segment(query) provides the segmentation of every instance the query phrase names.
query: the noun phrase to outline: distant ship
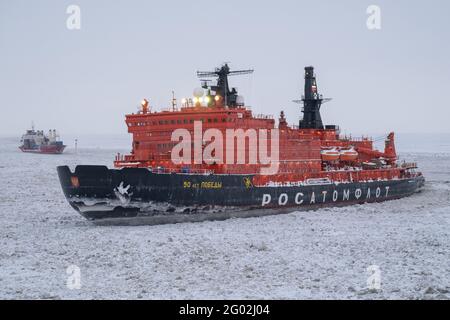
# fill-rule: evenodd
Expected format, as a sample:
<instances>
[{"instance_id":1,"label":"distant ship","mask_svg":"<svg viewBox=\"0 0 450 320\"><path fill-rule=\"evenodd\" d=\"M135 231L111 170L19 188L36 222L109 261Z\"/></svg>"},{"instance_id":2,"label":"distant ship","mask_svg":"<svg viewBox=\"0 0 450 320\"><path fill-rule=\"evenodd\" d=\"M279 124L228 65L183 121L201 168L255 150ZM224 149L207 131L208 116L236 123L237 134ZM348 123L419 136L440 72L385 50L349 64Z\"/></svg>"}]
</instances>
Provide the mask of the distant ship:
<instances>
[{"instance_id":1,"label":"distant ship","mask_svg":"<svg viewBox=\"0 0 450 320\"><path fill-rule=\"evenodd\" d=\"M31 130L27 130L25 134L21 137L21 145L18 147L21 151L29 153L57 154L62 154L66 146L59 139L59 137L55 130L49 130L48 134L44 134L44 131L40 130L35 130L33 125Z\"/></svg>"},{"instance_id":2,"label":"distant ship","mask_svg":"<svg viewBox=\"0 0 450 320\"><path fill-rule=\"evenodd\" d=\"M128 132L134 136L130 155L118 154L114 162L116 169L110 169L105 166L87 165L77 166L73 172L67 165L57 168L63 191L71 206L88 219L92 220L140 217L160 223L244 217L283 213L321 207L384 201L409 196L422 189L425 180L415 163L399 163L394 142L394 133L387 134L383 151L375 150L372 139L367 137L355 138L340 135L339 127L335 125L323 125L320 113L321 105L329 100L319 94L313 67L305 67L304 95L296 102L302 105L303 118L298 125L289 126L282 110L277 124L272 117L252 114L235 88L229 89L228 75L250 74L252 70L231 71L226 64L213 72L197 72L200 78L217 77L217 85L210 85L205 79L201 89L194 91L194 98L183 99L181 108L177 107L175 97L170 111L152 111L147 100L143 99L141 110L136 114L125 115ZM275 154L279 144L279 156L271 161L247 161L252 154L255 159L256 146L260 145L259 158L267 157L267 144L270 144L271 154ZM230 132L236 136L215 145L214 156L210 146L212 137L206 138L207 132L213 132L215 139ZM178 135L174 136L176 128L189 137L180 142ZM274 172L262 172L270 164L276 166ZM242 143L234 142L240 129ZM237 153L242 155L241 161L234 161ZM260 130L259 140L253 130ZM183 146L181 157L178 146ZM194 143L190 138L194 134Z\"/></svg>"}]
</instances>

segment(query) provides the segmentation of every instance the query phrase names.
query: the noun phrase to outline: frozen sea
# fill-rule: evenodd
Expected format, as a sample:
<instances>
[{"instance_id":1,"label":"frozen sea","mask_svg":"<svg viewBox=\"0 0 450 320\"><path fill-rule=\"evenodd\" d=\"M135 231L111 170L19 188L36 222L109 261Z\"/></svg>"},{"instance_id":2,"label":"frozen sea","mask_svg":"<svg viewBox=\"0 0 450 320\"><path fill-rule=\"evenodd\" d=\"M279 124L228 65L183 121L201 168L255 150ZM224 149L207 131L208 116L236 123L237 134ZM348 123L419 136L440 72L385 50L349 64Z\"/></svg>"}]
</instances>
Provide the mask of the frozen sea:
<instances>
[{"instance_id":1,"label":"frozen sea","mask_svg":"<svg viewBox=\"0 0 450 320\"><path fill-rule=\"evenodd\" d=\"M105 164L111 166L115 153L128 151L129 141L128 136L102 136L78 137L78 151L73 150L73 137L63 137L69 148L62 156L23 154L17 149L18 138L0 137L0 298L9 299L271 299L450 299L450 135L408 135L397 136L397 148L402 158L418 161L427 181L424 191L411 197L388 202L246 219L153 226L121 227L92 225L70 208L63 196L55 169L58 164ZM81 288L68 285L70 265L79 267ZM382 284L378 290L368 288L369 269L378 271Z\"/></svg>"}]
</instances>

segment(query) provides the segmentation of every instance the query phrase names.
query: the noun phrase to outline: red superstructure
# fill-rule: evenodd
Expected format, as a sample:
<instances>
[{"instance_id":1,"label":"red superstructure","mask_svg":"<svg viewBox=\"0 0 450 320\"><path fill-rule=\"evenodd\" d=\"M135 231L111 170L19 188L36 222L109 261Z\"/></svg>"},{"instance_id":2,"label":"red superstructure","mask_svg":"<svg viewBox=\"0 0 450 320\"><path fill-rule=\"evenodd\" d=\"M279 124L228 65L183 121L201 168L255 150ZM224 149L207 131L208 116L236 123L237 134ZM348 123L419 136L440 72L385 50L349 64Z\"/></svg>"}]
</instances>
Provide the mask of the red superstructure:
<instances>
[{"instance_id":1,"label":"red superstructure","mask_svg":"<svg viewBox=\"0 0 450 320\"><path fill-rule=\"evenodd\" d=\"M157 112L152 110L147 100L143 100L141 110L136 114L126 115L127 131L134 136L131 155L117 155L114 163L116 167L146 167L167 172L179 172L187 169L191 172L208 172L216 174L254 174L253 184L264 185L268 183L286 183L304 181L311 179L328 179L332 181L362 181L392 179L403 177L408 174L409 170L415 168L415 164L398 165L394 142L394 133L390 133L385 140L385 147L383 151L375 150L371 139L365 137L357 139L340 136L340 132L337 126L322 126L319 110L321 103L327 100L317 93L317 86L312 67L305 68L305 96L302 97L304 118L298 126L289 126L282 111L277 124L271 116L253 115L251 109L244 106L235 89L229 90L226 76L232 73L226 65L212 73L219 77L217 86L203 86L208 90L205 95L184 101L179 109L174 102L170 110ZM209 129L217 129L225 136L228 129L242 129L244 133L251 129L257 130L264 129L268 131L267 138L270 146L270 131L278 128L280 154L278 172L273 175L260 175L260 170L264 165L251 163L248 158L252 147L249 143L245 143L246 164L203 163L194 164L193 153L189 164L174 164L171 160L171 151L178 141L172 141L172 132L181 128L186 129L194 136L195 123L201 123L202 133ZM233 152L235 156L243 146L235 143ZM227 148L224 142L223 153L226 158ZM202 150L209 144L205 141L202 145Z\"/></svg>"}]
</instances>

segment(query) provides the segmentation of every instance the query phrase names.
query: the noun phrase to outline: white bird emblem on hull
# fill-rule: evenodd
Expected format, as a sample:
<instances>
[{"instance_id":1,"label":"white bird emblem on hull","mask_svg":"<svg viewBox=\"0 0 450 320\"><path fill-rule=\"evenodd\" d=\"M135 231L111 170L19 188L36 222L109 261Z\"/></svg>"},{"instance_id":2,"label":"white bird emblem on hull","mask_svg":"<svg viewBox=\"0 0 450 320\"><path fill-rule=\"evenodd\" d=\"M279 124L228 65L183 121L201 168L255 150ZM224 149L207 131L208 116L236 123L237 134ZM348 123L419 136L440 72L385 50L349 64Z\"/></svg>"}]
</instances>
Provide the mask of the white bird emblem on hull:
<instances>
[{"instance_id":1,"label":"white bird emblem on hull","mask_svg":"<svg viewBox=\"0 0 450 320\"><path fill-rule=\"evenodd\" d=\"M129 194L128 191L130 189L131 185L127 185L125 188L123 183L122 181L118 187L114 189L114 191L116 195L119 199L121 203L125 205L129 203L130 201L130 197L131 197L133 193Z\"/></svg>"}]
</instances>

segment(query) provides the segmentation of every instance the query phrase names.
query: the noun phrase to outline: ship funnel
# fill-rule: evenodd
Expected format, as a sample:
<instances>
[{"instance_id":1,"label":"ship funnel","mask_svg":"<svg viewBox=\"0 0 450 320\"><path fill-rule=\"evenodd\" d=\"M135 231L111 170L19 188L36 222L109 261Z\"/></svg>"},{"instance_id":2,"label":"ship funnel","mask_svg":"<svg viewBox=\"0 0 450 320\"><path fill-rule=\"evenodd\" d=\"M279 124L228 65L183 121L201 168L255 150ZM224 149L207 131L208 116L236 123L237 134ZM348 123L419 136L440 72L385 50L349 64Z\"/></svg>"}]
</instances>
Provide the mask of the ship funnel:
<instances>
[{"instance_id":1,"label":"ship funnel","mask_svg":"<svg viewBox=\"0 0 450 320\"><path fill-rule=\"evenodd\" d=\"M319 95L317 85L316 78L314 72L314 67L308 65L305 69L305 77L304 94L301 101L303 102L303 118L299 124L299 128L304 129L324 129L320 113L320 108L323 100L322 95Z\"/></svg>"}]
</instances>

